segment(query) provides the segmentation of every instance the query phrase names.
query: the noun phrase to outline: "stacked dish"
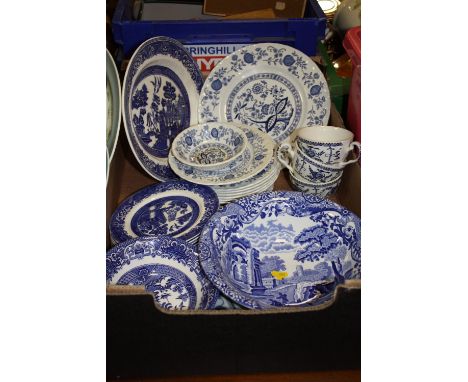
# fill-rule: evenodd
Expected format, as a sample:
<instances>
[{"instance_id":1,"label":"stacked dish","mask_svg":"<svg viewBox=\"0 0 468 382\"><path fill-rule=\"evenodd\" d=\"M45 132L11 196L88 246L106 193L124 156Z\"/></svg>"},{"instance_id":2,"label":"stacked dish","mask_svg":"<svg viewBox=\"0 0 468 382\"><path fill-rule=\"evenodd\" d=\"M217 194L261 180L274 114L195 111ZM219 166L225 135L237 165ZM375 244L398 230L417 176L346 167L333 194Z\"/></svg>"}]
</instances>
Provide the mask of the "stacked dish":
<instances>
[{"instance_id":1,"label":"stacked dish","mask_svg":"<svg viewBox=\"0 0 468 382\"><path fill-rule=\"evenodd\" d=\"M342 206L319 197L298 192L269 192L243 198L224 207L214 215L205 226L202 232L199 244L200 259L203 270L212 283L226 296L241 306L252 309L267 309L291 306L315 306L333 301L336 286L352 279L360 279L361 268L360 227L360 219Z\"/></svg>"},{"instance_id":2,"label":"stacked dish","mask_svg":"<svg viewBox=\"0 0 468 382\"><path fill-rule=\"evenodd\" d=\"M194 183L211 186L218 196L219 202L223 204L238 198L271 189L279 174L281 167L274 155L275 143L270 136L254 127L240 125L224 122L212 122L190 127L179 134L175 139L168 157L170 167L179 177Z\"/></svg>"},{"instance_id":3,"label":"stacked dish","mask_svg":"<svg viewBox=\"0 0 468 382\"><path fill-rule=\"evenodd\" d=\"M109 226L111 241L113 245L135 238L158 235L167 235L184 240L191 244L197 243L202 229L211 216L218 210L219 204L216 193L209 187L178 180L148 186L138 191L123 201L113 213Z\"/></svg>"},{"instance_id":4,"label":"stacked dish","mask_svg":"<svg viewBox=\"0 0 468 382\"><path fill-rule=\"evenodd\" d=\"M163 235L158 235L153 237L130 239L114 247L107 252L106 259L106 280L109 285L143 285L145 289L153 294L155 303L163 308L173 310L202 309L216 309L219 292L206 277L201 268L195 246L184 241Z\"/></svg>"}]
</instances>

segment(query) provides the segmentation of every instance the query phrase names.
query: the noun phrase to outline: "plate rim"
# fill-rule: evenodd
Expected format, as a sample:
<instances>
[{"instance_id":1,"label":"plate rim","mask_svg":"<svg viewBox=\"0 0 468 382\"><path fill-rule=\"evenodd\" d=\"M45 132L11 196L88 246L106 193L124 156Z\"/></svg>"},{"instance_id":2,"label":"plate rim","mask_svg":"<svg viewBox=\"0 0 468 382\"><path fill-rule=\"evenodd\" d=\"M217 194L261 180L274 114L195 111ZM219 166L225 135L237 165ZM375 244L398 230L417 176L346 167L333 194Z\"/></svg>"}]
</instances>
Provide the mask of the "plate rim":
<instances>
[{"instance_id":1,"label":"plate rim","mask_svg":"<svg viewBox=\"0 0 468 382\"><path fill-rule=\"evenodd\" d=\"M115 138L110 152L109 153L109 165L112 160L114 155L118 140L119 136L122 117L121 116L121 108L122 94L121 90L120 76L115 62L111 54L106 47L106 78L108 79L111 88L112 98L116 98L118 102L112 102L113 106L117 106L117 112L112 111L112 116L116 116L114 121L113 117L111 131L115 130ZM106 145L109 151L108 141ZM110 81L110 76L114 80ZM111 69L109 73L107 69Z\"/></svg>"},{"instance_id":2,"label":"plate rim","mask_svg":"<svg viewBox=\"0 0 468 382\"><path fill-rule=\"evenodd\" d=\"M119 222L120 218L124 221L127 214L122 215L125 208L131 209L143 199L151 195L166 191L175 190L173 191L184 190L190 191L198 195L203 199L205 212L201 215L201 219L198 223L187 230L185 234L174 238L183 240L187 240L199 235L205 225L211 217L219 208L219 199L215 191L210 187L205 185L195 184L185 180L178 179L165 182L151 184L136 191L121 202L113 212L109 221L109 231L111 238L114 243L121 243L134 238L128 236L123 227ZM155 236L150 235L144 237ZM172 237L174 236L166 235Z\"/></svg>"},{"instance_id":3,"label":"plate rim","mask_svg":"<svg viewBox=\"0 0 468 382\"><path fill-rule=\"evenodd\" d=\"M130 59L124 75L121 103L122 116L128 142L131 149L140 166L153 178L163 182L169 180L178 179L178 176L173 172L168 163L167 158L160 158L161 164L154 160L155 157L143 150L134 135L133 127L127 125L127 115L126 98L129 98L134 86L133 79L138 73L137 69L143 66L146 61L142 61L135 70L132 78L128 78L132 69L141 51L149 45L166 42L173 45L177 50L183 53L188 62L189 68L183 63L184 67L188 75L192 80L198 93L197 96L199 97L203 82L203 76L198 66L193 58L184 46L179 41L167 36L156 36L148 39L139 45L134 52ZM163 167L170 174L169 178L151 171L144 162L151 162L155 168ZM193 103L198 107L198 100L194 100ZM172 55L164 54L176 60ZM199 121L190 121L190 125ZM137 151L141 151L142 159ZM138 150L133 146L138 145ZM189 99L192 97L189 94Z\"/></svg>"}]
</instances>

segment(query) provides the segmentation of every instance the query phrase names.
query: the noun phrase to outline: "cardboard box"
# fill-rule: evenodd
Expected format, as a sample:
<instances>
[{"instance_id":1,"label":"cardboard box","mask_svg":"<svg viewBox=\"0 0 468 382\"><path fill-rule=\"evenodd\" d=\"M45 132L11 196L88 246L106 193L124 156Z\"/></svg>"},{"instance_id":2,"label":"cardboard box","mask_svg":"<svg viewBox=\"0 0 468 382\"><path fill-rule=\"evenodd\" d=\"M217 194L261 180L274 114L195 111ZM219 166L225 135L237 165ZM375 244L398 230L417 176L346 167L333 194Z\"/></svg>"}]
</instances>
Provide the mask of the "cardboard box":
<instances>
[{"instance_id":1,"label":"cardboard box","mask_svg":"<svg viewBox=\"0 0 468 382\"><path fill-rule=\"evenodd\" d=\"M179 311L166 311L155 306L152 295L140 287L117 286L107 287L107 373L109 378L148 377L183 375L226 374L268 372L285 372L360 368L360 280L353 280L336 290L335 301L321 307L293 308L277 310ZM139 166L131 151L122 125L117 149L111 165L107 190L107 223L116 206L131 194L143 187L156 182ZM347 167L337 194L331 198L360 216L360 167L356 163ZM287 174L284 169L275 184L275 190L291 190ZM344 126L341 117L333 106L329 125ZM110 243L107 229L108 247Z\"/></svg>"},{"instance_id":2,"label":"cardboard box","mask_svg":"<svg viewBox=\"0 0 468 382\"><path fill-rule=\"evenodd\" d=\"M267 9L272 9L277 17L288 18L303 18L306 4L306 0L238 0L234 1L216 0L205 0L204 5L203 12L208 15L226 16Z\"/></svg>"}]
</instances>

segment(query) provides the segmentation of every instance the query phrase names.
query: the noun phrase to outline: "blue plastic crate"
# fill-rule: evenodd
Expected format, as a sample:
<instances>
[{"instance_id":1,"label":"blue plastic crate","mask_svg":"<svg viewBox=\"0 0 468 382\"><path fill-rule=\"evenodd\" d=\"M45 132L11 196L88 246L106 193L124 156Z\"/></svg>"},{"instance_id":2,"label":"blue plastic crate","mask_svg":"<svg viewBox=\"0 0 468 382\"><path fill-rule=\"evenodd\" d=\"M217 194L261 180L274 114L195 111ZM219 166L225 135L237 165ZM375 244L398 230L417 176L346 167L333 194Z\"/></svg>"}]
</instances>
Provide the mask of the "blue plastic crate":
<instances>
[{"instance_id":1,"label":"blue plastic crate","mask_svg":"<svg viewBox=\"0 0 468 382\"><path fill-rule=\"evenodd\" d=\"M310 56L315 55L317 43L325 36L326 18L316 0L307 0L304 18L300 19L242 20L179 20L149 21L135 20L133 16L133 0L119 0L113 16L112 27L115 42L121 47L124 59L129 58L138 46L149 38L162 35L171 37L178 40L188 47L193 56L203 56L203 51L207 51L207 56L220 59L243 45L262 42L272 42L285 44L296 48Z\"/></svg>"}]
</instances>

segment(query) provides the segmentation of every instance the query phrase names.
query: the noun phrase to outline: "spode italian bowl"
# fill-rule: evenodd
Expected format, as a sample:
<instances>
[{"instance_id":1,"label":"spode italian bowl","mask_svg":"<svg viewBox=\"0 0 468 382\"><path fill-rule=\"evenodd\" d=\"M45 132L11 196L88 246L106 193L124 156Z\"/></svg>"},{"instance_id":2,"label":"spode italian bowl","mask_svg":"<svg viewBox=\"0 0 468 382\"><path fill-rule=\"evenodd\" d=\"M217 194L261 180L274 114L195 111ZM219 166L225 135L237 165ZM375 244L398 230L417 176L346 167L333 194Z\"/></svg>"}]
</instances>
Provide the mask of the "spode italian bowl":
<instances>
[{"instance_id":1,"label":"spode italian bowl","mask_svg":"<svg viewBox=\"0 0 468 382\"><path fill-rule=\"evenodd\" d=\"M247 142L247 138L242 129L233 124L227 123L207 123L187 128L183 131L174 139L171 150L175 158L181 162L192 167L205 170L223 168L241 156L246 148Z\"/></svg>"}]
</instances>

